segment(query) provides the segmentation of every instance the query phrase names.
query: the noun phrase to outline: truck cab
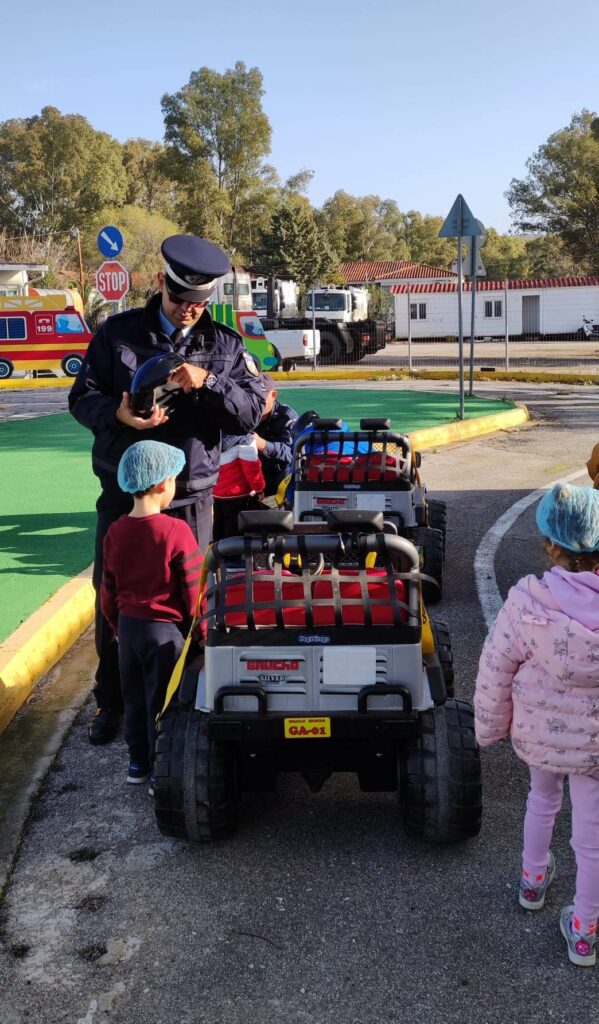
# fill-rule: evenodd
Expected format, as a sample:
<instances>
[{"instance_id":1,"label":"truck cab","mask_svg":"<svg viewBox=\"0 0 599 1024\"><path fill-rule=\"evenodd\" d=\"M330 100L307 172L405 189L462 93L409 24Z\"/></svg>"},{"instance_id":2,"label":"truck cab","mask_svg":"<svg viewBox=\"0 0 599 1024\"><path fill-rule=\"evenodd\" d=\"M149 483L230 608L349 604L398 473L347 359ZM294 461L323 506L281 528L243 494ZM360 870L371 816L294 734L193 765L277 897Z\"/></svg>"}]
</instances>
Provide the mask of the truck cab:
<instances>
[{"instance_id":1,"label":"truck cab","mask_svg":"<svg viewBox=\"0 0 599 1024\"><path fill-rule=\"evenodd\" d=\"M314 295L314 306L317 317L331 321L351 323L366 319L368 315L368 291L362 288L329 286L308 291L306 298L306 315L312 314L312 304Z\"/></svg>"}]
</instances>

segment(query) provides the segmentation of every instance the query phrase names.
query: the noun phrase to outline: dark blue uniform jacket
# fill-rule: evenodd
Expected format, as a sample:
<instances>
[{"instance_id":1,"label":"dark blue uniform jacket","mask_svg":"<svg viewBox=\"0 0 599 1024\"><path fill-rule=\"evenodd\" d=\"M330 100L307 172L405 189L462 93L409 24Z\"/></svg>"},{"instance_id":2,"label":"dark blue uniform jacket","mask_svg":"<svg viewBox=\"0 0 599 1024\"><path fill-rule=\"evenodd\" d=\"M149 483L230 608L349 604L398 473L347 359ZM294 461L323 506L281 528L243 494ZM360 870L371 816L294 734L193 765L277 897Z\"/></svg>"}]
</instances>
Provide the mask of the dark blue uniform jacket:
<instances>
[{"instance_id":1,"label":"dark blue uniform jacket","mask_svg":"<svg viewBox=\"0 0 599 1024\"><path fill-rule=\"evenodd\" d=\"M264 408L264 394L259 377L239 335L227 327L213 322L207 311L176 348L188 363L205 368L218 377L214 389L195 389L188 395L181 394L168 422L156 428L140 431L122 424L115 417L124 391L130 392L132 378L138 366L152 356L173 350L173 345L162 329L158 314L161 300L158 294L143 308L134 309L108 318L90 343L86 358L69 394L69 407L72 414L81 424L93 432L92 466L104 489L115 489L117 465L123 452L135 441L155 439L178 447L185 452L186 464L177 481L176 502L191 501L196 493L212 486L218 473L221 433L244 434L256 428Z\"/></svg>"},{"instance_id":2,"label":"dark blue uniform jacket","mask_svg":"<svg viewBox=\"0 0 599 1024\"><path fill-rule=\"evenodd\" d=\"M260 423L256 432L267 442L264 451L259 454L266 483L265 496L276 494L278 485L282 478L290 472L292 448L292 434L293 426L298 417L297 412L291 407L276 400L269 416Z\"/></svg>"}]
</instances>

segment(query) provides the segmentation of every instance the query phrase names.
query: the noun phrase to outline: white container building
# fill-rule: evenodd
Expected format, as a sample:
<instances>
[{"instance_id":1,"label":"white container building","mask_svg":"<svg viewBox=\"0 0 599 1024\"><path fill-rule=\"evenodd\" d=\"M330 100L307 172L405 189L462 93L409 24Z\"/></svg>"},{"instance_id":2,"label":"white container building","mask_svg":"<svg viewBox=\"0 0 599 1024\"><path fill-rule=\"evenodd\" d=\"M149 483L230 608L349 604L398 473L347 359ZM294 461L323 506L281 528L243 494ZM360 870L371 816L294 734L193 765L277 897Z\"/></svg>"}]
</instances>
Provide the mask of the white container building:
<instances>
[{"instance_id":1,"label":"white container building","mask_svg":"<svg viewBox=\"0 0 599 1024\"><path fill-rule=\"evenodd\" d=\"M586 322L599 323L599 276L496 281L477 280L475 307L475 337L510 337L543 338L576 336ZM412 339L440 339L458 337L458 280L433 282L409 282L392 284L389 289L394 298L395 334L398 339L407 339L410 324ZM463 337L470 337L471 311L471 285L469 281L463 285Z\"/></svg>"}]
</instances>

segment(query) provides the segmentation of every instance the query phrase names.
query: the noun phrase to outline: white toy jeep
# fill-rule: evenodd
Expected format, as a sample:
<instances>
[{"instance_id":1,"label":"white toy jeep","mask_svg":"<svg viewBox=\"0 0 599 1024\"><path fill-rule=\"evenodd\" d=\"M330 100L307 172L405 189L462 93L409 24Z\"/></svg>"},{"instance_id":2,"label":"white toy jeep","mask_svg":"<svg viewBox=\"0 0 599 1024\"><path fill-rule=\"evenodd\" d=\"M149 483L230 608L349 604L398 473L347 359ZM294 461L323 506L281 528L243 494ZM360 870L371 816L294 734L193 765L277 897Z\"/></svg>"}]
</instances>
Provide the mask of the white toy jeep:
<instances>
[{"instance_id":1,"label":"white toy jeep","mask_svg":"<svg viewBox=\"0 0 599 1024\"><path fill-rule=\"evenodd\" d=\"M453 698L453 672L449 636L445 626L430 623L422 603L418 552L409 540L384 531L383 512L343 510L329 513L327 522L294 524L291 511L241 513L242 535L217 542L207 553L208 572L203 615L207 633L201 657L186 670L176 698L160 718L156 749L154 803L158 826L164 834L202 842L220 838L233 830L243 790L273 790L279 772L297 772L316 793L334 771L355 772L364 791L397 791L406 832L432 842L456 842L478 834L481 818L481 775L471 704Z\"/></svg>"},{"instance_id":2,"label":"white toy jeep","mask_svg":"<svg viewBox=\"0 0 599 1024\"><path fill-rule=\"evenodd\" d=\"M442 597L446 523L446 507L444 501L429 499L419 474L420 454L413 452L409 438L390 429L390 419L361 419L359 431L343 430L341 420L315 418L296 438L293 449L293 509L295 522L303 522L326 518L327 511L337 509L382 511L385 519L394 522L400 535L409 538L419 550L422 570L433 580L423 580L423 595L427 604L436 602Z\"/></svg>"}]
</instances>

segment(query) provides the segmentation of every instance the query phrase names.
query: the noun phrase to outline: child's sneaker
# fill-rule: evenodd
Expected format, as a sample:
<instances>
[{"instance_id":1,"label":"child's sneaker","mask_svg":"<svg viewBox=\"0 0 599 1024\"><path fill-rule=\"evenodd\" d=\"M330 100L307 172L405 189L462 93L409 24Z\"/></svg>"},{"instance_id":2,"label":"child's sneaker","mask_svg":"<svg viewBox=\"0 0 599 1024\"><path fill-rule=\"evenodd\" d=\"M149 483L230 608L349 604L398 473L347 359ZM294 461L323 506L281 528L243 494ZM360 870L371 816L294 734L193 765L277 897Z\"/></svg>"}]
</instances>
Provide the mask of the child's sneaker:
<instances>
[{"instance_id":1,"label":"child's sneaker","mask_svg":"<svg viewBox=\"0 0 599 1024\"><path fill-rule=\"evenodd\" d=\"M579 966L594 966L596 962L595 942L596 938L595 934L583 934L575 927L577 922L574 918L574 905L564 907L561 914L560 927L562 934L566 940L568 948L568 955L571 962Z\"/></svg>"},{"instance_id":2,"label":"child's sneaker","mask_svg":"<svg viewBox=\"0 0 599 1024\"><path fill-rule=\"evenodd\" d=\"M527 878L524 874L521 877L519 889L519 903L525 909L533 911L542 909L544 905L546 893L549 886L555 878L556 870L555 858L550 850L548 856L548 864L544 877Z\"/></svg>"},{"instance_id":3,"label":"child's sneaker","mask_svg":"<svg viewBox=\"0 0 599 1024\"><path fill-rule=\"evenodd\" d=\"M149 764L135 761L130 761L126 783L137 784L144 784L150 777L151 773Z\"/></svg>"}]
</instances>

